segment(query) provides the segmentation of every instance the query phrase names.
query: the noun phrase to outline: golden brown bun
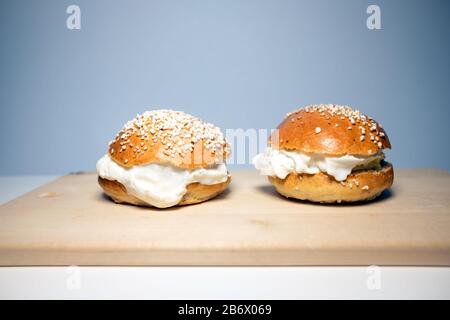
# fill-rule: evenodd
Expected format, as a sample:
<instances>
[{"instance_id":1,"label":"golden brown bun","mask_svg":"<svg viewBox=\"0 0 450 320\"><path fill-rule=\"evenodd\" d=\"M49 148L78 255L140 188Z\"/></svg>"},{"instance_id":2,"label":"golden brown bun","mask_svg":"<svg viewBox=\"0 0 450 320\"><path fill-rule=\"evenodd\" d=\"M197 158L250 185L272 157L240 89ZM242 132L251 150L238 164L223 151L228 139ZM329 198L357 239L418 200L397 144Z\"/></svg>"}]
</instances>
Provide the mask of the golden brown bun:
<instances>
[{"instance_id":1,"label":"golden brown bun","mask_svg":"<svg viewBox=\"0 0 450 320\"><path fill-rule=\"evenodd\" d=\"M180 202L176 205L185 205L199 203L214 198L225 190L231 181L230 175L225 182L212 185L206 185L198 183L192 183L187 186L187 191ZM126 187L117 181L113 181L98 177L98 181L105 193L117 203L128 203L143 206L152 206L147 203L127 193Z\"/></svg>"},{"instance_id":2,"label":"golden brown bun","mask_svg":"<svg viewBox=\"0 0 450 320\"><path fill-rule=\"evenodd\" d=\"M327 203L340 202L350 202L366 200L370 200L380 195L382 191L390 187L393 183L394 173L392 164L385 162L381 170L372 170L356 172L349 175L345 181L341 182L336 181L333 177L325 173L312 174L301 174L291 173L284 180L277 177L269 177L269 181L273 184L279 193L287 197L296 199Z\"/></svg>"},{"instance_id":3,"label":"golden brown bun","mask_svg":"<svg viewBox=\"0 0 450 320\"><path fill-rule=\"evenodd\" d=\"M167 163L183 169L189 169L204 168L224 161L229 154L229 147L219 128L183 112L170 110L156 110L146 112L127 123L110 144L108 153L115 162L124 167L130 167L152 163Z\"/></svg>"},{"instance_id":4,"label":"golden brown bun","mask_svg":"<svg viewBox=\"0 0 450 320\"><path fill-rule=\"evenodd\" d=\"M332 156L340 156L348 154L353 155L372 155L377 153L383 149L391 147L388 137L385 132L379 124L369 117L357 111L353 111L350 107L333 105L317 105L306 107L290 113L278 127L278 128L271 137L269 143L275 148L280 149L300 151L306 153L315 153L326 154Z\"/></svg>"}]
</instances>

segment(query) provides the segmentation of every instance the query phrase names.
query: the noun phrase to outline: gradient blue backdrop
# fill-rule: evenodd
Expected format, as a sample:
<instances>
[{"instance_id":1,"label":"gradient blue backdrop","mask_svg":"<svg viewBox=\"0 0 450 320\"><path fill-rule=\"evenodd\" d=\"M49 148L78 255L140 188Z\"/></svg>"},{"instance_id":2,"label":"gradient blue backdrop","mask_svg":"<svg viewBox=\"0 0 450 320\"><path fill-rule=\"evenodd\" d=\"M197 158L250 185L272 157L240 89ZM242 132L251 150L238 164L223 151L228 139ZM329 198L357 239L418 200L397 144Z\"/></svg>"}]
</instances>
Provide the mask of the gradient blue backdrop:
<instances>
[{"instance_id":1,"label":"gradient blue backdrop","mask_svg":"<svg viewBox=\"0 0 450 320\"><path fill-rule=\"evenodd\" d=\"M449 134L450 70L449 59L450 1L349 1L256 1L252 0L108 1L8 1L0 0L0 174L56 174L79 170L93 170L97 159L105 152L107 143L126 120L153 106L177 108L201 117L224 128L272 128L281 120L285 113L305 104L328 102L352 105L379 120L387 130L394 147L388 157L399 167L437 167L450 170ZM66 7L77 3L82 9L82 29L74 32L66 28ZM369 4L379 4L382 15L382 30L369 31L366 27L366 9Z\"/></svg>"}]
</instances>

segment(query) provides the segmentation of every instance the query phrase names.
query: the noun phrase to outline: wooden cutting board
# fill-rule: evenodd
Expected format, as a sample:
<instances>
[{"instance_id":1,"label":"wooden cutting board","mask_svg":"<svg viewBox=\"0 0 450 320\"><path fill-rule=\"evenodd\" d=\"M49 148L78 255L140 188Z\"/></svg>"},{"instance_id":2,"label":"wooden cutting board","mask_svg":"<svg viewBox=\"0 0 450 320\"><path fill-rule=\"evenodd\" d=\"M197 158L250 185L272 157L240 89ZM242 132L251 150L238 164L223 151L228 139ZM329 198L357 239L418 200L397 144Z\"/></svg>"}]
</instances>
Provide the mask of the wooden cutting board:
<instances>
[{"instance_id":1,"label":"wooden cutting board","mask_svg":"<svg viewBox=\"0 0 450 320\"><path fill-rule=\"evenodd\" d=\"M115 204L102 195L94 174L80 174L68 175L35 190L0 207L0 265L373 265L450 265L450 172L434 170L397 170L393 189L376 201L364 204L346 205L321 205L286 199L276 194L265 178L254 171L232 172L233 180L230 190L214 200L200 204L162 210Z\"/></svg>"}]
</instances>

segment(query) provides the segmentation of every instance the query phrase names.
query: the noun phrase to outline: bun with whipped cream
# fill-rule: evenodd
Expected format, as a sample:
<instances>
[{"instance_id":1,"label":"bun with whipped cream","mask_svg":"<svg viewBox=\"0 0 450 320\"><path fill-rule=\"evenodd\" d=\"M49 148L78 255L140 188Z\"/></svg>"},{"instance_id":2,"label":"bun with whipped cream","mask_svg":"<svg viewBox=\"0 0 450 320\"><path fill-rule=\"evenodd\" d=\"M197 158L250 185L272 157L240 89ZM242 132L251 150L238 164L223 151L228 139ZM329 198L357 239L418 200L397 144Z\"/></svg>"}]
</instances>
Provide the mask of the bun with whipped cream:
<instances>
[{"instance_id":1,"label":"bun with whipped cream","mask_svg":"<svg viewBox=\"0 0 450 320\"><path fill-rule=\"evenodd\" d=\"M125 203L163 208L179 205L184 205L202 202L215 197L226 189L231 180L224 161L229 156L229 146L219 128L198 118L180 111L166 110L148 111L128 122L110 143L108 151L97 163L98 180L105 193L117 203Z\"/></svg>"},{"instance_id":2,"label":"bun with whipped cream","mask_svg":"<svg viewBox=\"0 0 450 320\"><path fill-rule=\"evenodd\" d=\"M288 114L269 139L269 145L265 152L256 156L253 160L255 166L261 173L267 176L278 192L286 197L325 203L362 201L375 198L392 185L394 175L392 165L384 160L383 150L391 147L389 139L381 125L371 118L347 106L329 104L308 106Z\"/></svg>"}]
</instances>

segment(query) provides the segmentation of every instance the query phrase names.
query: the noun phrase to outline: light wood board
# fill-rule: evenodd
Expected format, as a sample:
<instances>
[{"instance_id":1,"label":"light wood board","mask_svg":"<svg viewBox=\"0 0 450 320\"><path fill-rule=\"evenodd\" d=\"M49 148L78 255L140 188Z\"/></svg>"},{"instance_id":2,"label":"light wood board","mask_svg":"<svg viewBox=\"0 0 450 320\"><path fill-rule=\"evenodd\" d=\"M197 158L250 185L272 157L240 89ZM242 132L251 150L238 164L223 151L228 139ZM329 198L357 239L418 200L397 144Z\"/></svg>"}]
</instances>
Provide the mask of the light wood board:
<instances>
[{"instance_id":1,"label":"light wood board","mask_svg":"<svg viewBox=\"0 0 450 320\"><path fill-rule=\"evenodd\" d=\"M232 172L233 179L230 189L218 198L201 204L162 210L115 204L103 196L94 174L68 175L35 190L0 207L0 265L373 265L450 265L450 172L431 170L396 170L393 189L374 202L352 205L321 205L286 199L276 194L266 179L253 170Z\"/></svg>"}]
</instances>

